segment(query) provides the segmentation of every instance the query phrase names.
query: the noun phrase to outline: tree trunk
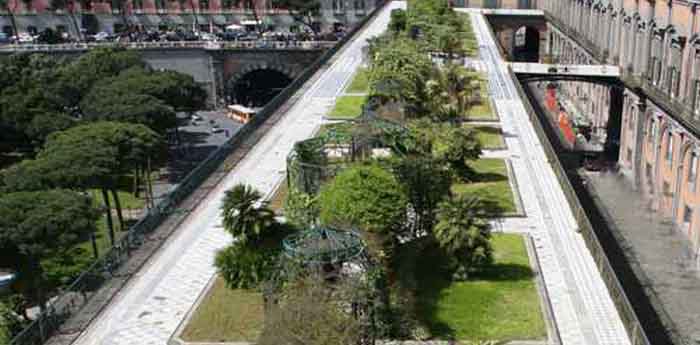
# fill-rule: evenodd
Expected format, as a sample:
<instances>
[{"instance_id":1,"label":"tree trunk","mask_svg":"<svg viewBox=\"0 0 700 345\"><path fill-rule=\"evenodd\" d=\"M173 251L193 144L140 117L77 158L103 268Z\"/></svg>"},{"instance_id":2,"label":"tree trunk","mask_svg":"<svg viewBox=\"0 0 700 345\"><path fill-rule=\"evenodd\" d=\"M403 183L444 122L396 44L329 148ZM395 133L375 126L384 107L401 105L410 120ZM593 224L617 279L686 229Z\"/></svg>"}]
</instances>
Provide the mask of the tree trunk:
<instances>
[{"instance_id":1,"label":"tree trunk","mask_svg":"<svg viewBox=\"0 0 700 345\"><path fill-rule=\"evenodd\" d=\"M262 35L263 31L262 29L262 25L258 25L259 20L259 16L258 16L256 7L255 6L255 1L251 0L247 0L247 2L253 13L253 16L256 23L256 26L258 33Z\"/></svg>"},{"instance_id":2,"label":"tree trunk","mask_svg":"<svg viewBox=\"0 0 700 345\"><path fill-rule=\"evenodd\" d=\"M150 156L147 160L146 176L146 180L147 188L148 198L150 201L150 206L151 208L155 206L155 203L153 194L153 190L151 174L151 163Z\"/></svg>"},{"instance_id":3,"label":"tree trunk","mask_svg":"<svg viewBox=\"0 0 700 345\"><path fill-rule=\"evenodd\" d=\"M69 14L71 18L71 20L75 28L77 36L77 38L79 42L83 42L84 40L82 33L75 17L74 12L72 9L69 12Z\"/></svg>"},{"instance_id":4,"label":"tree trunk","mask_svg":"<svg viewBox=\"0 0 700 345\"><path fill-rule=\"evenodd\" d=\"M7 10L10 15L11 21L14 33L13 32L14 36L18 38L18 34L19 34L15 16L14 11L10 10L8 6ZM17 41L13 43L19 43L19 41Z\"/></svg>"},{"instance_id":5,"label":"tree trunk","mask_svg":"<svg viewBox=\"0 0 700 345\"><path fill-rule=\"evenodd\" d=\"M140 170L138 167L134 169L133 174L133 188L132 192L133 196L138 198L139 194L139 176Z\"/></svg>"},{"instance_id":6,"label":"tree trunk","mask_svg":"<svg viewBox=\"0 0 700 345\"><path fill-rule=\"evenodd\" d=\"M196 11L193 0L190 0L190 7L192 11L193 21L193 26L194 24L193 31L199 31L199 26L198 17L196 13Z\"/></svg>"},{"instance_id":7,"label":"tree trunk","mask_svg":"<svg viewBox=\"0 0 700 345\"><path fill-rule=\"evenodd\" d=\"M113 223L111 211L111 207L108 194L107 189L103 188L101 188L101 192L103 197L104 203L107 210L106 215L106 219L108 227L111 246L115 244L114 224Z\"/></svg>"},{"instance_id":8,"label":"tree trunk","mask_svg":"<svg viewBox=\"0 0 700 345\"><path fill-rule=\"evenodd\" d=\"M118 218L120 231L125 231L125 226L124 221L123 214L119 197L117 192L116 189L112 188L111 191L114 200Z\"/></svg>"},{"instance_id":9,"label":"tree trunk","mask_svg":"<svg viewBox=\"0 0 700 345\"><path fill-rule=\"evenodd\" d=\"M93 255L95 259L99 258L99 253L97 244L96 239L96 237L94 233L93 232L90 236L90 239L93 251Z\"/></svg>"}]
</instances>

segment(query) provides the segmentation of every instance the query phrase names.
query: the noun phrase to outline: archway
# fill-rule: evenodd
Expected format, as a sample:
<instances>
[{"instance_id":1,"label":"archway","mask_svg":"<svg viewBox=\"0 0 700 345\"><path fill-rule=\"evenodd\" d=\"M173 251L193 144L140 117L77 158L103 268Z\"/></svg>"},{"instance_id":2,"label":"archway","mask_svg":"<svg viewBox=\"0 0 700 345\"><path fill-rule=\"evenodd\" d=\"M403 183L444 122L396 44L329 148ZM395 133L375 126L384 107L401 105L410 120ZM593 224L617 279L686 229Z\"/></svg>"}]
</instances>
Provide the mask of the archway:
<instances>
[{"instance_id":1,"label":"archway","mask_svg":"<svg viewBox=\"0 0 700 345\"><path fill-rule=\"evenodd\" d=\"M227 92L227 96L230 104L240 104L252 107L263 107L292 82L292 78L286 74L274 69L264 68L250 71L237 78L233 78L229 83Z\"/></svg>"},{"instance_id":2,"label":"archway","mask_svg":"<svg viewBox=\"0 0 700 345\"><path fill-rule=\"evenodd\" d=\"M514 32L513 45L513 60L517 62L539 62L540 46L540 33L538 29L530 26L524 26L519 28Z\"/></svg>"}]
</instances>

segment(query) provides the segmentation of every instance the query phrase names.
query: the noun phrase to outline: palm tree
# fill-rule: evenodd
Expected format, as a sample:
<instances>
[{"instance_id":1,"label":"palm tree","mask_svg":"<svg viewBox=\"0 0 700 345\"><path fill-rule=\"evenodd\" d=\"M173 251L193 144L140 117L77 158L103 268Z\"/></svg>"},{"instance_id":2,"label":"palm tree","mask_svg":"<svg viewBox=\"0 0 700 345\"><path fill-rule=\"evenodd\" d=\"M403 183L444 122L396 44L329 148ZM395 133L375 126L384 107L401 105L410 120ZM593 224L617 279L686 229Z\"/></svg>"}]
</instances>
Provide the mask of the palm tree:
<instances>
[{"instance_id":1,"label":"palm tree","mask_svg":"<svg viewBox=\"0 0 700 345\"><path fill-rule=\"evenodd\" d=\"M258 240L275 222L274 213L268 206L267 201L263 201L260 193L248 185L238 184L231 189L226 191L223 204L221 208L224 228L234 237L243 242Z\"/></svg>"},{"instance_id":2,"label":"palm tree","mask_svg":"<svg viewBox=\"0 0 700 345\"><path fill-rule=\"evenodd\" d=\"M438 207L437 217L438 221L433 231L434 236L439 246L452 261L456 279L466 279L470 273L483 266L492 262L493 258L493 249L490 242L491 236L491 229L487 217L487 206L475 197L459 196L459 197L440 203Z\"/></svg>"}]
</instances>

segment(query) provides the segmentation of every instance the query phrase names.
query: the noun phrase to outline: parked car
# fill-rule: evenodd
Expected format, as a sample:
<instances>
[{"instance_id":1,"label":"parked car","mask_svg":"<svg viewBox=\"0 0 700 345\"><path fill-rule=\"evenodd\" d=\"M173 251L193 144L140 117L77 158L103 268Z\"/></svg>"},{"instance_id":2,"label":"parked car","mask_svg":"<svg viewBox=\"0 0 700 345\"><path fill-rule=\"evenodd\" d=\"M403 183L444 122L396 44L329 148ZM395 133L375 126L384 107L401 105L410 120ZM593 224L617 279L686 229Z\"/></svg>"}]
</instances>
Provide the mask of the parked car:
<instances>
[{"instance_id":1,"label":"parked car","mask_svg":"<svg viewBox=\"0 0 700 345\"><path fill-rule=\"evenodd\" d=\"M93 36L95 42L105 42L112 41L115 37L115 36L103 31L98 33Z\"/></svg>"},{"instance_id":2,"label":"parked car","mask_svg":"<svg viewBox=\"0 0 700 345\"><path fill-rule=\"evenodd\" d=\"M34 43L36 39L36 37L31 35L31 34L24 32L23 33L19 33L17 36L13 36L13 40L17 43Z\"/></svg>"},{"instance_id":3,"label":"parked car","mask_svg":"<svg viewBox=\"0 0 700 345\"><path fill-rule=\"evenodd\" d=\"M221 39L227 41L235 41L237 40L241 37L245 35L245 33L241 31L234 31L228 30L218 34Z\"/></svg>"}]
</instances>

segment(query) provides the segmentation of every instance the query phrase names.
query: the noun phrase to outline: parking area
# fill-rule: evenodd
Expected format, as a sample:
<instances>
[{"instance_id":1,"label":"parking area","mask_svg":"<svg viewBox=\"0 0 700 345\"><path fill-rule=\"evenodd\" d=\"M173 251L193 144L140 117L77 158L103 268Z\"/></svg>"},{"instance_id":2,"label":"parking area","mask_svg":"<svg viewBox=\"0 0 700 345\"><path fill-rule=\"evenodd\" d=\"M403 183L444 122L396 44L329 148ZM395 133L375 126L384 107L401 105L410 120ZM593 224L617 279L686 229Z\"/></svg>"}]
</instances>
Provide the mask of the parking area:
<instances>
[{"instance_id":1,"label":"parking area","mask_svg":"<svg viewBox=\"0 0 700 345\"><path fill-rule=\"evenodd\" d=\"M182 113L178 114L178 125L177 133L173 132L168 136L169 152L169 158L167 164L159 169L154 185L154 194L157 199L171 190L194 168L211 153L237 133L243 124L230 119L222 109L213 111L199 111L192 115Z\"/></svg>"}]
</instances>

